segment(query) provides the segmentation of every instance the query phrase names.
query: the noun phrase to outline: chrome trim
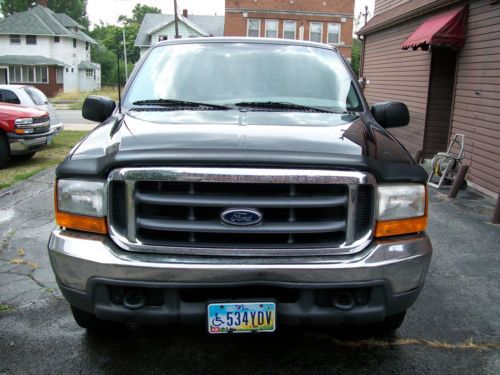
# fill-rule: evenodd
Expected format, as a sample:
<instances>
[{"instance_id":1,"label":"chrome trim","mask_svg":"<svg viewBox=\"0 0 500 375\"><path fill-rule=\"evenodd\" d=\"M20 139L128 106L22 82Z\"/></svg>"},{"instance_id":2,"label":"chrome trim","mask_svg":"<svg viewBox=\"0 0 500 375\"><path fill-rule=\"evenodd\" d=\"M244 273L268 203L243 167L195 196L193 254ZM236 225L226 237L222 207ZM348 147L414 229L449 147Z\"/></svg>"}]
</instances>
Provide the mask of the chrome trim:
<instances>
[{"instance_id":1,"label":"chrome trim","mask_svg":"<svg viewBox=\"0 0 500 375\"><path fill-rule=\"evenodd\" d=\"M240 183L266 183L325 184L375 184L375 180L373 176L367 173L361 172L321 170L279 169L235 168L207 168L185 167L146 167L144 168L125 168L113 170L108 177L109 180L136 181L168 181L201 182Z\"/></svg>"},{"instance_id":2,"label":"chrome trim","mask_svg":"<svg viewBox=\"0 0 500 375\"><path fill-rule=\"evenodd\" d=\"M195 256L165 255L127 252L117 247L107 236L68 230L57 229L52 232L48 245L51 263L58 280L65 286L84 291L91 279L96 277L114 279L124 281L138 281L184 283L277 282L316 283L342 283L386 280L395 294L413 289L423 284L431 258L432 246L426 234L396 237L390 240L375 240L360 253L348 256L265 258L261 257L247 258Z\"/></svg>"},{"instance_id":3,"label":"chrome trim","mask_svg":"<svg viewBox=\"0 0 500 375\"><path fill-rule=\"evenodd\" d=\"M33 136L23 138L23 135L19 135L19 137L9 137L10 151L12 155L19 155L27 153L34 152L38 151L47 146L48 139L52 133L47 135L37 136L40 134L34 133L26 136Z\"/></svg>"},{"instance_id":4,"label":"chrome trim","mask_svg":"<svg viewBox=\"0 0 500 375\"><path fill-rule=\"evenodd\" d=\"M126 251L168 254L230 256L246 257L251 256L317 256L354 254L365 248L373 236L373 230L375 223L374 216L370 230L363 237L356 240L354 231L350 230L345 242L335 247L321 247L285 248L275 247L257 248L182 246L163 246L151 245L143 243L136 238L136 229L134 220L130 220L134 209L134 184L138 181L172 181L195 182L234 183L269 183L281 184L285 183L304 184L347 184L349 188L349 199L357 200L357 185L362 184L372 185L376 190L376 180L373 175L364 172L348 171L297 169L235 168L165 167L145 167L143 168L124 168L111 171L108 177L108 182L117 181L125 181L127 188L127 196L128 222L127 234L121 234L113 227L112 215L109 215L108 226L110 236L117 245ZM348 219L351 225L355 222L355 206L349 204L349 213Z\"/></svg>"},{"instance_id":5,"label":"chrome trim","mask_svg":"<svg viewBox=\"0 0 500 375\"><path fill-rule=\"evenodd\" d=\"M358 185L350 184L348 186L348 207L346 229L346 245L350 245L355 241L356 218L357 201L358 193Z\"/></svg>"},{"instance_id":6,"label":"chrome trim","mask_svg":"<svg viewBox=\"0 0 500 375\"><path fill-rule=\"evenodd\" d=\"M136 218L135 209L134 199L135 191L135 182L128 180L126 183L126 204L128 216L127 219L127 237L130 242L134 242L136 237L136 225L135 216ZM134 220L130 220L130 218L134 218Z\"/></svg>"}]
</instances>

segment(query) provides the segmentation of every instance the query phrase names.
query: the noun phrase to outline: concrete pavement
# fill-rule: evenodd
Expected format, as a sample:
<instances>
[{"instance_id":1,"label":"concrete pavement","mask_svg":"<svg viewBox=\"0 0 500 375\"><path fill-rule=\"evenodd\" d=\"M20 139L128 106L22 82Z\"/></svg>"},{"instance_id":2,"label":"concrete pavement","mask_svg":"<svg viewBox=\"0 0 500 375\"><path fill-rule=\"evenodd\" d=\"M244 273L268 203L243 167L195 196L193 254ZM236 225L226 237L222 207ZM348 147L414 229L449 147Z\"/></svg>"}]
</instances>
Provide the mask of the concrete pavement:
<instances>
[{"instance_id":1,"label":"concrete pavement","mask_svg":"<svg viewBox=\"0 0 500 375\"><path fill-rule=\"evenodd\" d=\"M87 120L82 117L80 110L72 110L58 109L57 112L61 122L64 124L65 130L80 130L87 131L91 130L96 127L98 123Z\"/></svg>"},{"instance_id":2,"label":"concrete pavement","mask_svg":"<svg viewBox=\"0 0 500 375\"><path fill-rule=\"evenodd\" d=\"M204 327L171 327L151 329L129 325L122 334L89 335L74 323L67 304L61 297L49 264L46 247L47 239L52 228L53 170L49 170L0 192L0 374L51 373L145 373L171 372L177 374L202 373L223 373L252 374L257 373L290 374L352 373L361 374L498 374L500 369L500 244L500 226L488 223L493 210L493 201L473 192L461 192L458 199L449 202L444 194L431 189L429 233L434 244L434 254L426 284L417 303L409 312L401 329L392 337L367 339L359 329L280 329L277 335L212 337L207 335Z\"/></svg>"}]
</instances>

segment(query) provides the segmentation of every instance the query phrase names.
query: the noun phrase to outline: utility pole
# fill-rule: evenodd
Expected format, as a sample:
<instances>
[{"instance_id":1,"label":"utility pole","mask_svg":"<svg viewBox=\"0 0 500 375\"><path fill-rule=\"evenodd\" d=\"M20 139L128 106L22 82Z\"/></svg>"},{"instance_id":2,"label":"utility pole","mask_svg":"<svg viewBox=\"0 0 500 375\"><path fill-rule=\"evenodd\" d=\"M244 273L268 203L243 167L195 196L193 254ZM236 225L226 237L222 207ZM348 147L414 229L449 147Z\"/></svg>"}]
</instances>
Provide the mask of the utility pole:
<instances>
[{"instance_id":1,"label":"utility pole","mask_svg":"<svg viewBox=\"0 0 500 375\"><path fill-rule=\"evenodd\" d=\"M364 24L366 24L368 19L369 12L368 11L368 7L369 6L365 5L365 13L363 14L364 18L364 22L365 20Z\"/></svg>"},{"instance_id":2,"label":"utility pole","mask_svg":"<svg viewBox=\"0 0 500 375\"><path fill-rule=\"evenodd\" d=\"M177 0L174 0L174 11L175 29L175 37L176 39L180 38L178 27L178 22L177 5Z\"/></svg>"},{"instance_id":3,"label":"utility pole","mask_svg":"<svg viewBox=\"0 0 500 375\"><path fill-rule=\"evenodd\" d=\"M125 72L125 83L128 79L128 72L127 53L126 43L125 28L125 24L122 29L123 37L123 44L124 54Z\"/></svg>"}]
</instances>

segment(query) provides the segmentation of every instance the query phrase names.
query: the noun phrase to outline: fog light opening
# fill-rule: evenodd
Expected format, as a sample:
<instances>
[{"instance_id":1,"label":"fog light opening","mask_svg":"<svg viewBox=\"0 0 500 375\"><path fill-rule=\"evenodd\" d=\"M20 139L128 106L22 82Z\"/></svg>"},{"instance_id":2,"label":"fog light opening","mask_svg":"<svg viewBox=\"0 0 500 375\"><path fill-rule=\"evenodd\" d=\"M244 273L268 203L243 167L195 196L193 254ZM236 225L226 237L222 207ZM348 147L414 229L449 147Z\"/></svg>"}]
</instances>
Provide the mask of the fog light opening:
<instances>
[{"instance_id":1,"label":"fog light opening","mask_svg":"<svg viewBox=\"0 0 500 375\"><path fill-rule=\"evenodd\" d=\"M131 310L136 310L141 308L145 306L146 299L143 293L138 291L130 291L128 292L127 292L124 298L124 302L123 303L125 307Z\"/></svg>"},{"instance_id":2,"label":"fog light opening","mask_svg":"<svg viewBox=\"0 0 500 375\"><path fill-rule=\"evenodd\" d=\"M340 291L336 293L335 294L333 298L333 303L334 307L338 309L338 310L345 311L351 310L355 305L355 301L354 297L352 293L348 291Z\"/></svg>"}]
</instances>

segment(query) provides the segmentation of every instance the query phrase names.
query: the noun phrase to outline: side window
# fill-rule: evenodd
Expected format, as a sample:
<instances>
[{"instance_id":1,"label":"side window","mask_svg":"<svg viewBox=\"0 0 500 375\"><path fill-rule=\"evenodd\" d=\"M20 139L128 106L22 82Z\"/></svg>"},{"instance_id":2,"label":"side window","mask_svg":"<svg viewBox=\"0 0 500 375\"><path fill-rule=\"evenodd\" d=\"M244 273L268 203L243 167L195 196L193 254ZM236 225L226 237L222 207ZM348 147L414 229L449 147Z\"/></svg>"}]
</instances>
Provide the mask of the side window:
<instances>
[{"instance_id":1,"label":"side window","mask_svg":"<svg viewBox=\"0 0 500 375\"><path fill-rule=\"evenodd\" d=\"M6 103L16 104L20 104L20 100L19 99L15 93L9 90L0 89L0 101Z\"/></svg>"},{"instance_id":2,"label":"side window","mask_svg":"<svg viewBox=\"0 0 500 375\"><path fill-rule=\"evenodd\" d=\"M19 45L21 44L21 36L16 34L11 34L10 37L10 44Z\"/></svg>"},{"instance_id":3,"label":"side window","mask_svg":"<svg viewBox=\"0 0 500 375\"><path fill-rule=\"evenodd\" d=\"M258 19L248 19L247 22L247 36L250 37L259 37L260 35L260 20Z\"/></svg>"},{"instance_id":4,"label":"side window","mask_svg":"<svg viewBox=\"0 0 500 375\"><path fill-rule=\"evenodd\" d=\"M77 40L75 37L73 40L73 48L76 48L77 46Z\"/></svg>"},{"instance_id":5,"label":"side window","mask_svg":"<svg viewBox=\"0 0 500 375\"><path fill-rule=\"evenodd\" d=\"M322 34L323 24L320 22L311 22L310 25L310 41L322 43Z\"/></svg>"},{"instance_id":6,"label":"side window","mask_svg":"<svg viewBox=\"0 0 500 375\"><path fill-rule=\"evenodd\" d=\"M278 36L278 20L265 20L265 37L268 38L277 38Z\"/></svg>"},{"instance_id":7,"label":"side window","mask_svg":"<svg viewBox=\"0 0 500 375\"><path fill-rule=\"evenodd\" d=\"M35 35L26 35L26 44L29 45L36 45L37 43L37 36Z\"/></svg>"}]
</instances>

